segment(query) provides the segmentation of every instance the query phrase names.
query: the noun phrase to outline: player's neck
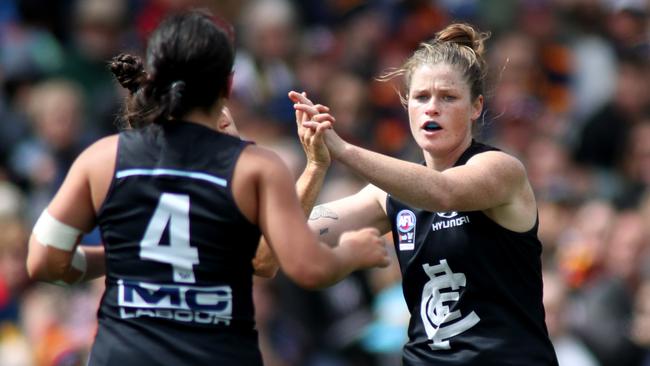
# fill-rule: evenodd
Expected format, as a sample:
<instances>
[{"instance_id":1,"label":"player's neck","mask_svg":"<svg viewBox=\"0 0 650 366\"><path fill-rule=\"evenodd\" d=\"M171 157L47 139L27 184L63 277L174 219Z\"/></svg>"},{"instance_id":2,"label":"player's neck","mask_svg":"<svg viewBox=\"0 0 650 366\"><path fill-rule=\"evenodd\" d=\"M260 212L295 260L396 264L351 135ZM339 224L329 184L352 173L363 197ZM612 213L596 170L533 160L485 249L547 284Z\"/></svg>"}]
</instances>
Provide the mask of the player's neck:
<instances>
[{"instance_id":1,"label":"player's neck","mask_svg":"<svg viewBox=\"0 0 650 366\"><path fill-rule=\"evenodd\" d=\"M182 120L188 122L199 124L218 131L218 124L221 114L221 110L223 107L223 102L218 102L216 106L208 111L201 109L197 108L190 111L183 116Z\"/></svg>"}]
</instances>

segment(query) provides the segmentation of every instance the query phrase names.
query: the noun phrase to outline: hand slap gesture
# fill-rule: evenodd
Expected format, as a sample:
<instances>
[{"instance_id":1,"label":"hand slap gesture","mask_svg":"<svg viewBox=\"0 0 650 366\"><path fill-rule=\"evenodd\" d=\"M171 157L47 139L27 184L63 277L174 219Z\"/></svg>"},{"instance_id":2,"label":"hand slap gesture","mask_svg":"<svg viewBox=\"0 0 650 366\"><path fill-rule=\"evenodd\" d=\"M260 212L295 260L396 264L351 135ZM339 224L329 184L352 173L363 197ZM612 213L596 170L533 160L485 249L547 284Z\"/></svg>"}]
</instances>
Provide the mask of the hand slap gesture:
<instances>
[{"instance_id":1,"label":"hand slap gesture","mask_svg":"<svg viewBox=\"0 0 650 366\"><path fill-rule=\"evenodd\" d=\"M316 165L328 167L331 162L330 154L328 149L324 142L323 137L325 130L332 128L335 118L329 114L329 108L319 104L315 105L310 99L308 99L305 92L299 93L295 91L290 91L288 96L294 103L298 136L306 155L308 162Z\"/></svg>"},{"instance_id":2,"label":"hand slap gesture","mask_svg":"<svg viewBox=\"0 0 650 366\"><path fill-rule=\"evenodd\" d=\"M301 117L296 120L301 122L299 128L311 129L315 137L317 136L318 143L324 143L329 153L329 156L335 158L340 155L346 146L346 142L339 137L334 131L333 126L335 119L329 112L329 108L320 104L315 104L305 96L307 95L291 91L288 95L294 103L294 108L297 112L296 115Z\"/></svg>"}]
</instances>

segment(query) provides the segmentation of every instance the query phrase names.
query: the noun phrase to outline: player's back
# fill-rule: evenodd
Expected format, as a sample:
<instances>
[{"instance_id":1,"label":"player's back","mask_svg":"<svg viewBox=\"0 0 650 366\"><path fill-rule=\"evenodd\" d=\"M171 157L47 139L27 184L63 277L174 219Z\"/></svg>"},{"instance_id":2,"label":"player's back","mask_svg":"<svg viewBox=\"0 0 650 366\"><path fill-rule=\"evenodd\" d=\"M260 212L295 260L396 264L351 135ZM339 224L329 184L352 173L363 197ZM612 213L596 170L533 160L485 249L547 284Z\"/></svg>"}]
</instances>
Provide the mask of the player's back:
<instances>
[{"instance_id":1,"label":"player's back","mask_svg":"<svg viewBox=\"0 0 650 366\"><path fill-rule=\"evenodd\" d=\"M89 365L186 365L223 364L256 365L261 364L254 327L254 314L252 298L252 261L260 236L259 228L248 221L241 213L233 200L231 179L237 160L247 143L197 124L178 122L165 127L155 126L121 132L119 139L115 174L105 201L97 216L106 250L106 290L98 313L99 327Z\"/></svg>"}]
</instances>

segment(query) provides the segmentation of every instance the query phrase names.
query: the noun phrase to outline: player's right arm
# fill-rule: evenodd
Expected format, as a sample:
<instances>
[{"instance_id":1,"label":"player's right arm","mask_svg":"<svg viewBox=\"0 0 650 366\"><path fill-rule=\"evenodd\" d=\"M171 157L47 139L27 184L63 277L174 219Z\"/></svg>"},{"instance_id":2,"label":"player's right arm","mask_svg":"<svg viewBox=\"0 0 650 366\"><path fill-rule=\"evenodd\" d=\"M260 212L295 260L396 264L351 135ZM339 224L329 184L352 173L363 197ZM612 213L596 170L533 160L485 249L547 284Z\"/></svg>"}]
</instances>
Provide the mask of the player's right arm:
<instances>
[{"instance_id":1,"label":"player's right arm","mask_svg":"<svg viewBox=\"0 0 650 366\"><path fill-rule=\"evenodd\" d=\"M32 279L63 284L70 284L99 277L105 274L104 247L78 246L82 234L90 231L95 225L95 212L103 200L111 180L117 147L117 134L97 141L83 152L74 162L61 186L37 222L29 241L29 250L26 264L28 273Z\"/></svg>"}]
</instances>

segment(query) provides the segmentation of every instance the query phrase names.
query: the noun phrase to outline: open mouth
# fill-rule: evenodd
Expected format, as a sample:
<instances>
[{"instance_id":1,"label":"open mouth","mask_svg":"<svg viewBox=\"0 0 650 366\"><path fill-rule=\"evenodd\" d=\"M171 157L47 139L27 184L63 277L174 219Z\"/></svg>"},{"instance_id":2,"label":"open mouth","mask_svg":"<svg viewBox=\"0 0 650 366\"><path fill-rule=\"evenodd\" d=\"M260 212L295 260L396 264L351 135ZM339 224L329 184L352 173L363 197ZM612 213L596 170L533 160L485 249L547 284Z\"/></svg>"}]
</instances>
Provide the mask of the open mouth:
<instances>
[{"instance_id":1,"label":"open mouth","mask_svg":"<svg viewBox=\"0 0 650 366\"><path fill-rule=\"evenodd\" d=\"M433 121L428 121L422 127L425 131L430 132L441 130L442 128L439 124Z\"/></svg>"}]
</instances>

